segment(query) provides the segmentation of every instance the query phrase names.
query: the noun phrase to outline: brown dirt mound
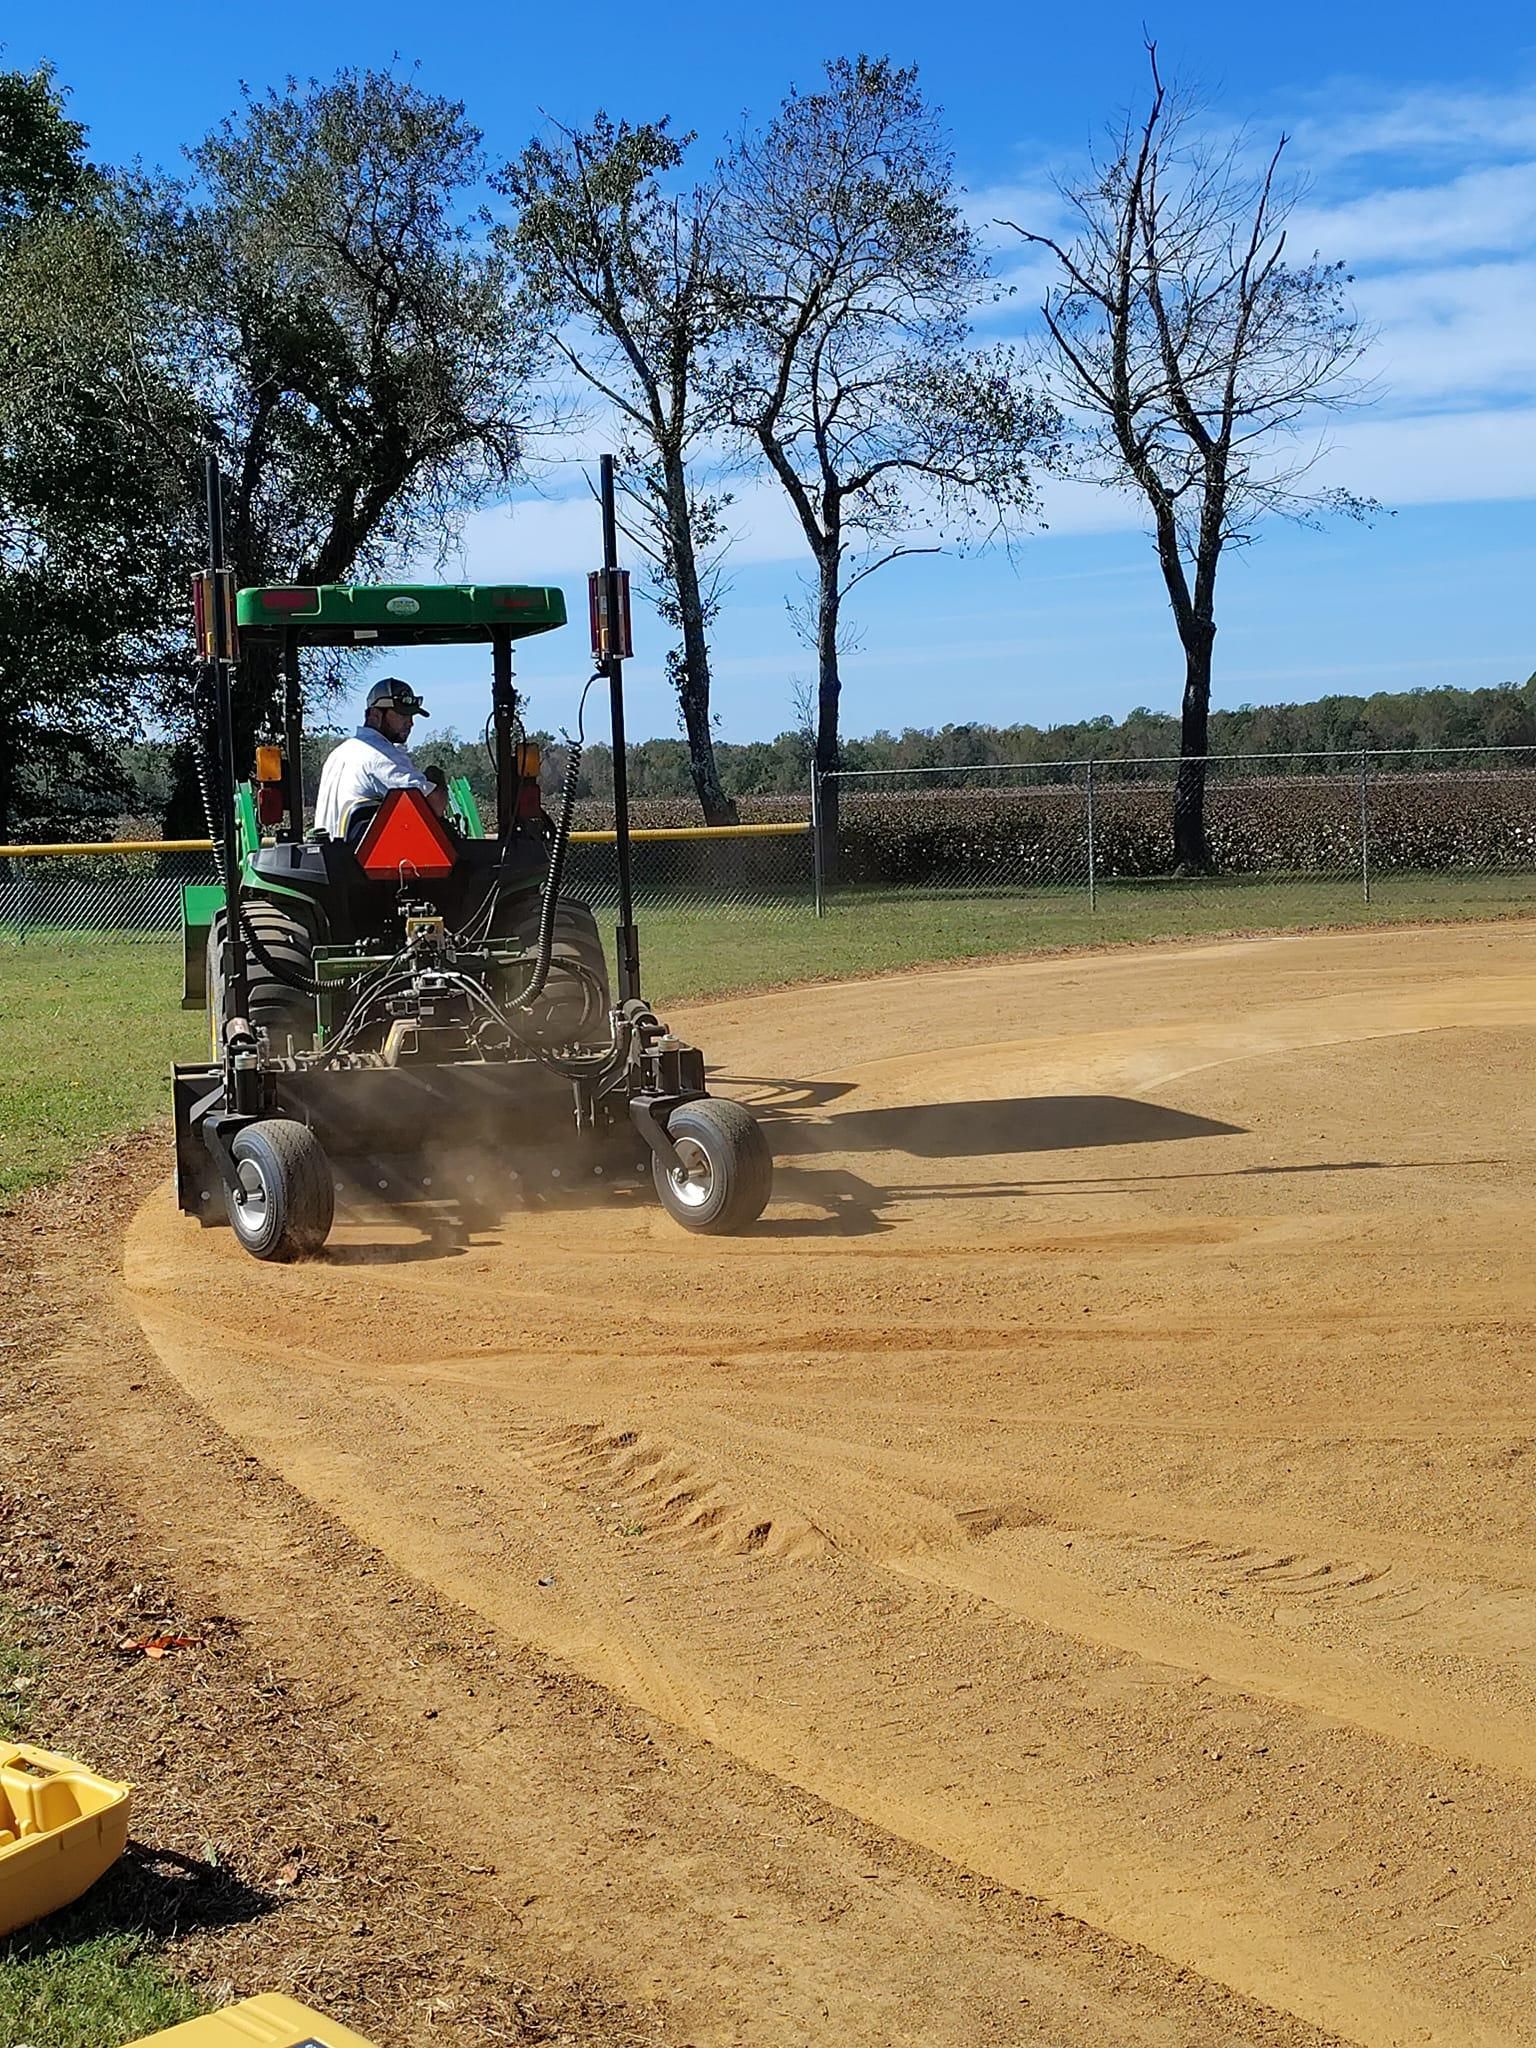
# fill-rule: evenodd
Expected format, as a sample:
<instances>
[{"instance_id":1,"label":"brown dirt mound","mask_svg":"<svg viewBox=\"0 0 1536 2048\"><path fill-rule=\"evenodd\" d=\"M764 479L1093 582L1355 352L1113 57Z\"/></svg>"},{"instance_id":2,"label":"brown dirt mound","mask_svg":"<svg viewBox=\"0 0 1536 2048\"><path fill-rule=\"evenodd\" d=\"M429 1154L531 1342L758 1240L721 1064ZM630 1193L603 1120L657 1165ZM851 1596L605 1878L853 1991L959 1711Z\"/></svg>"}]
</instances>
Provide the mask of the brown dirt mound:
<instances>
[{"instance_id":1,"label":"brown dirt mound","mask_svg":"<svg viewBox=\"0 0 1536 2048\"><path fill-rule=\"evenodd\" d=\"M127 1232L126 1297L163 1369L121 1400L121 1366L76 1357L74 1384L116 1389L106 1430L173 1553L209 1576L219 1604L399 1728L364 1775L431 1840L447 1841L431 1790L445 1774L476 1797L459 1849L507 1916L493 1953L596 1982L678 2042L1144 2042L1529 2042L1536 1949L1536 1567L1529 1550L1532 1264L1536 930L1526 926L1257 942L994 966L717 1004L687 1020L731 1091L765 1115L780 1163L777 1201L743 1240L691 1241L644 1203L350 1217L323 1262L258 1272L223 1233L198 1234L157 1191ZM145 1472L143 1451L169 1413L210 1455Z\"/></svg>"}]
</instances>

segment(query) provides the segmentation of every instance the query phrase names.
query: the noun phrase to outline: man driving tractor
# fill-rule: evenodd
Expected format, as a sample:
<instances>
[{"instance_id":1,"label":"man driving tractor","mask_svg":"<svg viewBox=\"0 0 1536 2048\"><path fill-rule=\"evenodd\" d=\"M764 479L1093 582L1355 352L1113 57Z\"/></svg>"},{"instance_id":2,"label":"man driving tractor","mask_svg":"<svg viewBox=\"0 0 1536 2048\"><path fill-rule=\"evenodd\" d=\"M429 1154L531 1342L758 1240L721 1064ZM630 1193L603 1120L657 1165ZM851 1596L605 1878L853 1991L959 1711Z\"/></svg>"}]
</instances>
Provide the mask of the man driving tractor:
<instances>
[{"instance_id":1,"label":"man driving tractor","mask_svg":"<svg viewBox=\"0 0 1536 2048\"><path fill-rule=\"evenodd\" d=\"M328 755L321 773L314 814L314 827L337 839L349 839L365 808L370 814L393 789L421 790L437 817L445 815L448 791L440 768L417 769L407 748L414 719L430 715L410 684L399 678L386 676L369 688L363 724Z\"/></svg>"}]
</instances>

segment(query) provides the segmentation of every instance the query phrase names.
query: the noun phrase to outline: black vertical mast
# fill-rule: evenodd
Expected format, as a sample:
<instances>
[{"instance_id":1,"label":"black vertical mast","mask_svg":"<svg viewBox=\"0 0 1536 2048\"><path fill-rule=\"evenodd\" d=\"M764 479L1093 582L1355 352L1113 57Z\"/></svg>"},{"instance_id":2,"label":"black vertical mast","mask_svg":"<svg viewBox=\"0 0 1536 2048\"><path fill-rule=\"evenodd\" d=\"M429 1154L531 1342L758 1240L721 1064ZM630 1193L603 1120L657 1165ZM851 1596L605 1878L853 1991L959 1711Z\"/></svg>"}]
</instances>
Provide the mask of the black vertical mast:
<instances>
[{"instance_id":1,"label":"black vertical mast","mask_svg":"<svg viewBox=\"0 0 1536 2048\"><path fill-rule=\"evenodd\" d=\"M617 534L613 456L604 453L599 463L603 534L605 603L608 650L600 663L609 679L610 691L616 845L619 899L619 921L616 933L619 1001L640 995L640 965L638 935L634 924L629 810L623 692L622 621L625 611L617 553Z\"/></svg>"}]
</instances>

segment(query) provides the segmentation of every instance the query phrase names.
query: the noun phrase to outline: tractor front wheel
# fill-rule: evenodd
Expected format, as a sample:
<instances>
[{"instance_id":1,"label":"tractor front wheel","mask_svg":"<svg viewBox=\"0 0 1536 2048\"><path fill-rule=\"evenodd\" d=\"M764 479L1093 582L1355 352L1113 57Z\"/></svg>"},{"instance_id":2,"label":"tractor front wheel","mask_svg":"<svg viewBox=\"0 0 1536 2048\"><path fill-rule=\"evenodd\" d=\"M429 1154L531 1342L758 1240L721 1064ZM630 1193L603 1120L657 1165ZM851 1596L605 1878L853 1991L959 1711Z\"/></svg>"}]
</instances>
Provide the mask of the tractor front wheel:
<instances>
[{"instance_id":1,"label":"tractor front wheel","mask_svg":"<svg viewBox=\"0 0 1536 2048\"><path fill-rule=\"evenodd\" d=\"M334 1186L331 1171L319 1142L307 1126L287 1118L269 1118L250 1124L235 1137L230 1148L237 1172L238 1188L225 1190L230 1223L244 1248L259 1260L285 1262L311 1255L323 1246L334 1219Z\"/></svg>"},{"instance_id":2,"label":"tractor front wheel","mask_svg":"<svg viewBox=\"0 0 1536 2048\"><path fill-rule=\"evenodd\" d=\"M760 1217L772 1192L773 1164L770 1149L757 1121L739 1103L706 1097L680 1106L667 1120L667 1132L679 1157L676 1167L654 1156L653 1178L664 1208L683 1227L699 1233L728 1234L743 1230Z\"/></svg>"}]
</instances>

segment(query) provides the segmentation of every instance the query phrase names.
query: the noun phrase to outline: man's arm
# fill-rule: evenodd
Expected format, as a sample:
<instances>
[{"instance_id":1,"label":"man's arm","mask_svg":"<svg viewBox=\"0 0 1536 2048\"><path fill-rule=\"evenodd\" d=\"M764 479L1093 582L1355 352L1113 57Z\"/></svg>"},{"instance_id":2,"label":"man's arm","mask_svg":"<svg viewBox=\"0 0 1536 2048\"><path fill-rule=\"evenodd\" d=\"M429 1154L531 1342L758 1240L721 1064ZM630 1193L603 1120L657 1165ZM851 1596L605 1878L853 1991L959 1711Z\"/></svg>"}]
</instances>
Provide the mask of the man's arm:
<instances>
[{"instance_id":1,"label":"man's arm","mask_svg":"<svg viewBox=\"0 0 1536 2048\"><path fill-rule=\"evenodd\" d=\"M418 770L403 750L393 749L387 751L376 743L366 769L367 789L365 800L380 801L395 789L413 789L424 793L436 814L441 816L446 806L446 784L439 790L434 784L429 773Z\"/></svg>"}]
</instances>

